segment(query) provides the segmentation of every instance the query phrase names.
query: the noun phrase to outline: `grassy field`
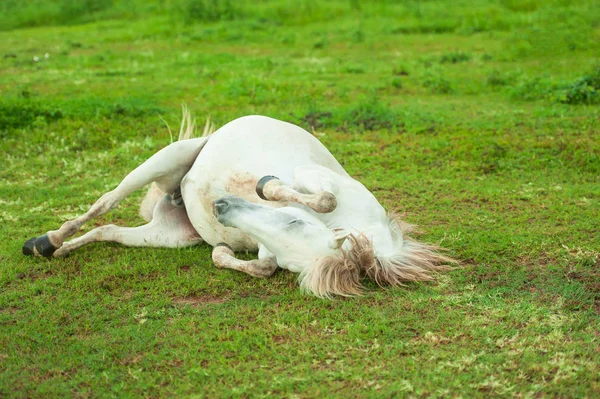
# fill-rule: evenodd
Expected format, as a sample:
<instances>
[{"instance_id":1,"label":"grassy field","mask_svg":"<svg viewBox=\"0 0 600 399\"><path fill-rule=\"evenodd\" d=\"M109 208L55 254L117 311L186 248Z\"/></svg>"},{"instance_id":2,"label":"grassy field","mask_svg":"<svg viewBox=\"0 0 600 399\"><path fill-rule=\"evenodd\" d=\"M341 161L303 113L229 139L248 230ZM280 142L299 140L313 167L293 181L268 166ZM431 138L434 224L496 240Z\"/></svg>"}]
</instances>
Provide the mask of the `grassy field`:
<instances>
[{"instance_id":1,"label":"grassy field","mask_svg":"<svg viewBox=\"0 0 600 399\"><path fill-rule=\"evenodd\" d=\"M0 397L344 397L455 397L590 398L600 396L600 9L595 1L512 0L360 2L174 0L5 1L0 6L0 192ZM363 297L327 301L300 294L293 274L281 271L265 281L212 266L209 245L180 250L127 248L111 244L90 244L61 261L22 257L21 244L79 214L146 158L171 141L160 116L176 128L181 103L187 103L200 120L209 114L218 126L242 115L259 113L290 121L313 131L350 173L366 185L387 208L404 214L407 221L422 226L421 240L444 245L464 266L440 276L438 282L391 289L371 288ZM138 225L139 192L111 213L85 226L84 231L106 223Z\"/></svg>"}]
</instances>

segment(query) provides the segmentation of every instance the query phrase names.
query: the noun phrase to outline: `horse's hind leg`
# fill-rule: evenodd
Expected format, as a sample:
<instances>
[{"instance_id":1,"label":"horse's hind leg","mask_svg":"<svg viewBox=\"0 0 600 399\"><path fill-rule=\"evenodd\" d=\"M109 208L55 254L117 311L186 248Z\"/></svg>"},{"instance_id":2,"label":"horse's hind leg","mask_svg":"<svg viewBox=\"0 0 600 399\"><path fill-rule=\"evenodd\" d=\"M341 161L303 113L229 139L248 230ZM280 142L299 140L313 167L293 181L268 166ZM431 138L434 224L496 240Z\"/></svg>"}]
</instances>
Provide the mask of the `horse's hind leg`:
<instances>
[{"instance_id":1,"label":"horse's hind leg","mask_svg":"<svg viewBox=\"0 0 600 399\"><path fill-rule=\"evenodd\" d=\"M305 205L319 213L328 213L333 211L337 206L337 200L335 194L337 191L337 185L334 178L335 173L323 167L310 165L312 166L300 167L296 168L294 172L295 181L293 187L286 184L274 176L264 176L258 182L256 188L256 192L262 199L272 201L293 202Z\"/></svg>"},{"instance_id":2,"label":"horse's hind leg","mask_svg":"<svg viewBox=\"0 0 600 399\"><path fill-rule=\"evenodd\" d=\"M171 248L191 246L200 243L202 239L190 223L184 206L173 205L171 196L165 195L154 208L152 219L148 224L137 227L123 227L112 225L101 226L92 230L80 237L64 243L52 256L57 257L64 257L74 250L93 242L106 241L121 243L126 246L167 247Z\"/></svg>"},{"instance_id":3,"label":"horse's hind leg","mask_svg":"<svg viewBox=\"0 0 600 399\"><path fill-rule=\"evenodd\" d=\"M136 190L154 181L160 190L174 196L174 202L177 197L181 180L189 170L208 138L199 138L175 142L157 152L141 165L128 174L115 189L105 194L93 204L89 211L77 218L66 222L57 230L52 230L39 237L28 240L23 247L23 254L28 255L39 255L50 257L56 250L60 248L65 240L77 232L83 224L96 217L101 216L117 206L123 199Z\"/></svg>"},{"instance_id":4,"label":"horse's hind leg","mask_svg":"<svg viewBox=\"0 0 600 399\"><path fill-rule=\"evenodd\" d=\"M221 243L214 247L212 254L213 261L218 268L227 268L243 272L255 277L264 278L271 276L276 270L278 266L275 257L271 254L261 245L259 251L259 259L249 261L245 261L235 258L234 251L227 244Z\"/></svg>"}]
</instances>

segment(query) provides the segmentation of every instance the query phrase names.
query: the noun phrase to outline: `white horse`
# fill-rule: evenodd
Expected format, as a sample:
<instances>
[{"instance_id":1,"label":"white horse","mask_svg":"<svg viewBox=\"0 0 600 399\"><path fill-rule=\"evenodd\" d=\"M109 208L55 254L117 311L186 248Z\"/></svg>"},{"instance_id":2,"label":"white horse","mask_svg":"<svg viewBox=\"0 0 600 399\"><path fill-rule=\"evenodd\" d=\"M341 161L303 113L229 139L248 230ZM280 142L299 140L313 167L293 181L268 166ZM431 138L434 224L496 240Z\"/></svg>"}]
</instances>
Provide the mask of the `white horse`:
<instances>
[{"instance_id":1,"label":"white horse","mask_svg":"<svg viewBox=\"0 0 600 399\"><path fill-rule=\"evenodd\" d=\"M279 266L299 274L300 287L320 297L361 294L361 278L367 276L381 285L397 286L406 281L432 280L434 272L448 269L447 264L455 261L438 253L438 247L417 242L405 236L410 227L389 215L365 186L350 177L328 150L314 136L297 126L263 116L246 116L230 122L213 133L208 123L202 138L190 138L194 128L189 114L184 110L180 139L159 151L125 177L115 189L103 195L84 215L66 222L60 228L25 242L23 254L61 257L86 244L99 241L113 241L129 246L184 247L206 242L214 247L212 257L216 266L239 270L257 277L269 277ZM138 227L101 226L65 243L84 223L113 209L128 195L149 183L153 183L141 205L140 213L148 223ZM258 260L244 261L235 258L234 251L258 251Z\"/></svg>"}]
</instances>

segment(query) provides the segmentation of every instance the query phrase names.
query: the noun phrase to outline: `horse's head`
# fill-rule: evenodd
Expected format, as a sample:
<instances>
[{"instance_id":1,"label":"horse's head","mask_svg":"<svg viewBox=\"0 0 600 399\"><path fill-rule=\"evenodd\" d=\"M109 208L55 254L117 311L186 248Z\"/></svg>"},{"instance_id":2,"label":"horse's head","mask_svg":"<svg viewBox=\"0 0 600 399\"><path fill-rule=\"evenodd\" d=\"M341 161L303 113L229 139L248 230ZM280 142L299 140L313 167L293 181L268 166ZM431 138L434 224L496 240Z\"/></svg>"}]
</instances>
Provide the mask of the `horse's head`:
<instances>
[{"instance_id":1,"label":"horse's head","mask_svg":"<svg viewBox=\"0 0 600 399\"><path fill-rule=\"evenodd\" d=\"M227 227L236 227L263 245L276 256L278 263L294 272L300 272L314 262L318 258L343 255L341 248L349 233L330 230L318 219L301 209L289 207L277 208L256 204L235 196L230 196L214 201L214 213L220 223Z\"/></svg>"},{"instance_id":2,"label":"horse's head","mask_svg":"<svg viewBox=\"0 0 600 399\"><path fill-rule=\"evenodd\" d=\"M360 293L360 271L358 265L347 257L342 247L346 239L351 236L348 232L328 229L324 223L304 210L292 207L275 208L253 203L235 196L229 196L214 201L214 213L218 221L225 226L238 228L264 246L276 257L278 265L300 274L300 282L302 287L318 296L341 295L353 295Z\"/></svg>"}]
</instances>

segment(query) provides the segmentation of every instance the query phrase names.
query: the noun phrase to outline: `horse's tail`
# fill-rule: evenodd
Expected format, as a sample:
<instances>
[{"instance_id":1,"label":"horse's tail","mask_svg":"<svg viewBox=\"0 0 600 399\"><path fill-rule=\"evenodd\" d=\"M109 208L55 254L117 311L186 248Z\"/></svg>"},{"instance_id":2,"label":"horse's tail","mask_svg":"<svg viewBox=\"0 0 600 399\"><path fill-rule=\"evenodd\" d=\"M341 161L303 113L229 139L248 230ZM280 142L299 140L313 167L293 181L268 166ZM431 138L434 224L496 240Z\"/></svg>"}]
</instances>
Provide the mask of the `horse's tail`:
<instances>
[{"instance_id":1,"label":"horse's tail","mask_svg":"<svg viewBox=\"0 0 600 399\"><path fill-rule=\"evenodd\" d=\"M184 103L182 106L182 120L178 137L178 141L189 139L195 137L196 125L196 121L192 117L191 113ZM197 137L207 137L214 133L215 129L215 125L211 121L209 116L208 116L201 136ZM170 128L167 126L170 133Z\"/></svg>"},{"instance_id":2,"label":"horse's tail","mask_svg":"<svg viewBox=\"0 0 600 399\"><path fill-rule=\"evenodd\" d=\"M457 264L457 261L440 253L443 249L439 246L422 243L409 238L406 234L412 231L412 226L390 217L390 228L394 241L396 252L389 256L375 256L372 251L373 259L369 261L364 261L360 263L365 274L381 286L385 285L398 286L410 281L426 281L433 280L436 273L450 269L449 264Z\"/></svg>"},{"instance_id":3,"label":"horse's tail","mask_svg":"<svg viewBox=\"0 0 600 399\"><path fill-rule=\"evenodd\" d=\"M147 222L151 222L154 209L159 200L164 197L166 193L161 190L155 182L152 182L141 203L139 212L141 217Z\"/></svg>"},{"instance_id":4,"label":"horse's tail","mask_svg":"<svg viewBox=\"0 0 600 399\"><path fill-rule=\"evenodd\" d=\"M360 281L361 275L361 269L359 263L345 252L341 255L322 258L317 260L310 268L303 270L300 274L298 279L302 291L309 292L320 298L329 298L333 295L346 296L346 297L360 295L363 288ZM353 242L357 239L351 235L349 237Z\"/></svg>"},{"instance_id":5,"label":"horse's tail","mask_svg":"<svg viewBox=\"0 0 600 399\"><path fill-rule=\"evenodd\" d=\"M154 208L158 201L167 193L163 192L154 181L149 188L145 196L140 205L140 216L147 222L151 221ZM196 137L196 121L192 117L191 113L184 103L182 106L182 119L177 141L192 139ZM209 137L215 130L215 126L211 121L208 115L201 137ZM173 138L171 130L168 124L165 123L170 134L172 143L173 142Z\"/></svg>"}]
</instances>

